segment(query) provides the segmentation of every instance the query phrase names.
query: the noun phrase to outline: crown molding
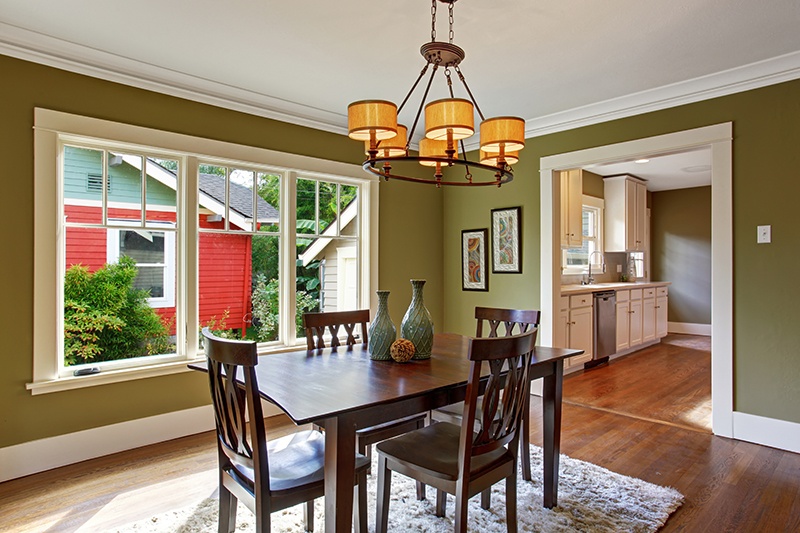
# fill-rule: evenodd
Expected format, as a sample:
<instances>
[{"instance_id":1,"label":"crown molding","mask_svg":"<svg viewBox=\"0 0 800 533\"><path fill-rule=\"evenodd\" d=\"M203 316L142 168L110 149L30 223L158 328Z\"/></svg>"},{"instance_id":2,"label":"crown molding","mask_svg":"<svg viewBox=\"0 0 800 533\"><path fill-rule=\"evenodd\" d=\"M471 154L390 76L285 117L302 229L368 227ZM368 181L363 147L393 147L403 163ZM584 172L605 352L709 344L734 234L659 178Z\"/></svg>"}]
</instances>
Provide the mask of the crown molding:
<instances>
[{"instance_id":1,"label":"crown molding","mask_svg":"<svg viewBox=\"0 0 800 533\"><path fill-rule=\"evenodd\" d=\"M346 115L328 111L178 72L5 24L0 22L0 53L13 57L109 81L263 117L343 135L347 134ZM681 82L539 117L526 120L526 138L531 138L745 91L800 78L800 51ZM469 151L479 149L478 139L464 144Z\"/></svg>"}]
</instances>

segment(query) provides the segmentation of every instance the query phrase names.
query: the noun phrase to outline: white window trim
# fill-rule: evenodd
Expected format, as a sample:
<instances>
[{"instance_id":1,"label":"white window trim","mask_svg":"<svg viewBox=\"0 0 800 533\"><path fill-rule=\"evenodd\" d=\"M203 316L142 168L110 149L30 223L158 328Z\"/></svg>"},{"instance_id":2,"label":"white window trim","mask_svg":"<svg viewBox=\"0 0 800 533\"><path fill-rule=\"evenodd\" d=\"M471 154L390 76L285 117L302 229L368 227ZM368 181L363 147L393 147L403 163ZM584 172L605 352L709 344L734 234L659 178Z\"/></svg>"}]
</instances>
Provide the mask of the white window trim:
<instances>
[{"instance_id":1,"label":"white window trim","mask_svg":"<svg viewBox=\"0 0 800 533\"><path fill-rule=\"evenodd\" d=\"M154 308L167 308L175 306L175 284L176 274L175 263L176 259L175 248L175 233L171 231L159 231L159 228L175 228L173 223L147 221L147 228L123 228L117 229L110 226L107 231L107 250L106 259L107 263L116 263L120 257L119 248L120 240L120 231L126 230L133 231L158 231L164 234L164 240L165 252L164 257L163 284L164 296L147 298L148 304ZM109 225L125 225L125 221L119 220L109 220Z\"/></svg>"},{"instance_id":2,"label":"white window trim","mask_svg":"<svg viewBox=\"0 0 800 533\"><path fill-rule=\"evenodd\" d=\"M378 285L378 178L367 174L357 165L286 153L43 109L34 108L34 295L33 370L32 381L26 385L33 395L188 371L186 363L199 359L199 334L194 327L178 327L181 357L165 360L160 356L148 357L145 365L116 369L111 367L98 374L77 377L65 373L58 355L63 344L63 310L57 303L62 300L63 270L55 267L64 255L61 223L58 219L62 192L58 186L60 168L59 143L71 139L94 139L137 150L153 151L152 146L171 154L184 154L179 185L183 189L177 196L186 200L177 208L183 211L186 220L197 220L198 198L196 183L198 160L212 158L232 164L257 164L313 177L360 185L362 207L360 224L361 256L369 259L361 273L360 304L365 307L376 304L374 295ZM198 232L196 224L189 224L177 239L176 266L184 275L176 289L178 299L183 298L186 316L198 317L198 271L186 266L198 264ZM284 264L282 283L293 283L295 278L293 264ZM292 206L292 186L283 189L283 205ZM281 312L294 316L290 298L282 299ZM284 224L294 218L294 209L281 209ZM280 346L273 351L288 351L294 347ZM178 324L193 323L179 317Z\"/></svg>"},{"instance_id":3,"label":"white window trim","mask_svg":"<svg viewBox=\"0 0 800 533\"><path fill-rule=\"evenodd\" d=\"M599 210L598 221L598 236L597 240L598 246L598 250L604 254L604 199L592 196L582 195L582 206L588 206ZM588 274L588 267L578 266L564 266L562 270L562 275L581 275ZM599 272L603 264L603 258L597 255L593 256L592 268L593 272ZM562 265L566 265L566 249L562 249Z\"/></svg>"}]
</instances>

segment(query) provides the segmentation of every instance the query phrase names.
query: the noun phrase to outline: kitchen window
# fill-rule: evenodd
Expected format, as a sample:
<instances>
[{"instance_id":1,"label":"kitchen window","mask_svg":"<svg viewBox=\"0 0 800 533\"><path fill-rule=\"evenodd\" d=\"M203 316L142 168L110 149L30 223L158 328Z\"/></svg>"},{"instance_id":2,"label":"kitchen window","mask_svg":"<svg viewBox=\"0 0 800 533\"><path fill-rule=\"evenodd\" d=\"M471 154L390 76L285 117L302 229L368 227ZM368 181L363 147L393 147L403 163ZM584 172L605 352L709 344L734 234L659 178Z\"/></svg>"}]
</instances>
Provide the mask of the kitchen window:
<instances>
[{"instance_id":1,"label":"kitchen window","mask_svg":"<svg viewBox=\"0 0 800 533\"><path fill-rule=\"evenodd\" d=\"M578 248L564 249L562 253L562 275L578 275L587 274L589 262L591 259L593 271L600 272L603 264L603 258L601 253L593 253L603 251L603 217L604 203L603 199L584 195L582 209L582 246Z\"/></svg>"},{"instance_id":2,"label":"kitchen window","mask_svg":"<svg viewBox=\"0 0 800 533\"><path fill-rule=\"evenodd\" d=\"M199 332L205 325L226 336L258 340L260 352L290 348L305 342L298 325L304 311L321 309L322 274L342 281L325 286L325 308L368 308L377 269L377 180L356 166L50 111L35 109L35 173L34 350L34 379L27 387L35 394L186 371L186 363L202 353ZM96 368L100 372L78 377L74 371Z\"/></svg>"}]
</instances>

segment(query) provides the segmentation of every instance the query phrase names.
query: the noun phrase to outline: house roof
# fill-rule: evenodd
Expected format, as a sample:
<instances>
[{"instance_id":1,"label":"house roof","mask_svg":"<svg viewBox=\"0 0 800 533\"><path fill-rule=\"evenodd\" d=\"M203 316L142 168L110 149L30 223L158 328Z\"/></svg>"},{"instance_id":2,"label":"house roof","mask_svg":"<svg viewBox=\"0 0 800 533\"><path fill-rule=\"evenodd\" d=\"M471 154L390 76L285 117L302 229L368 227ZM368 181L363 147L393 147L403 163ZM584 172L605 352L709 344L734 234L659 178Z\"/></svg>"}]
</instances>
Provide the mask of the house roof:
<instances>
[{"instance_id":1,"label":"house roof","mask_svg":"<svg viewBox=\"0 0 800 533\"><path fill-rule=\"evenodd\" d=\"M231 180L230 185L230 208L235 210L245 218L252 218L253 206L252 201L253 195L251 189ZM225 191L225 176L200 173L199 178L199 190L218 202L224 205ZM259 196L256 196L257 210L257 222L267 223L279 221L280 216L278 210Z\"/></svg>"}]
</instances>

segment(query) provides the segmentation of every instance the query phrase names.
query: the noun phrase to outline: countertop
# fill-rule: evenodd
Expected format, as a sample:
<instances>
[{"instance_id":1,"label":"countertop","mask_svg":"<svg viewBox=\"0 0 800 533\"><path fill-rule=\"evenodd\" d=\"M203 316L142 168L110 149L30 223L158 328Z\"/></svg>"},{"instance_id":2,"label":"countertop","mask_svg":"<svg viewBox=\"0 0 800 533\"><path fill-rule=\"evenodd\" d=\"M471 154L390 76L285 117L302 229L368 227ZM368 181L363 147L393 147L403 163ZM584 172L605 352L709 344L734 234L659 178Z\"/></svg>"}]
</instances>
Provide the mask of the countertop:
<instances>
[{"instance_id":1,"label":"countertop","mask_svg":"<svg viewBox=\"0 0 800 533\"><path fill-rule=\"evenodd\" d=\"M590 293L608 290L617 290L636 289L652 287L666 286L671 284L671 282L665 281L653 281L649 282L617 282L597 283L586 285L574 284L561 286L561 295L568 295L586 293Z\"/></svg>"}]
</instances>

